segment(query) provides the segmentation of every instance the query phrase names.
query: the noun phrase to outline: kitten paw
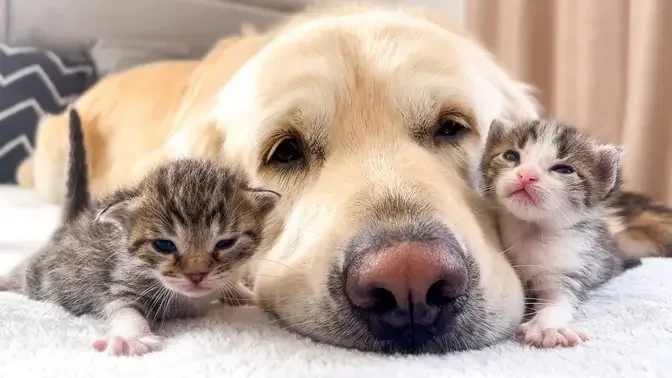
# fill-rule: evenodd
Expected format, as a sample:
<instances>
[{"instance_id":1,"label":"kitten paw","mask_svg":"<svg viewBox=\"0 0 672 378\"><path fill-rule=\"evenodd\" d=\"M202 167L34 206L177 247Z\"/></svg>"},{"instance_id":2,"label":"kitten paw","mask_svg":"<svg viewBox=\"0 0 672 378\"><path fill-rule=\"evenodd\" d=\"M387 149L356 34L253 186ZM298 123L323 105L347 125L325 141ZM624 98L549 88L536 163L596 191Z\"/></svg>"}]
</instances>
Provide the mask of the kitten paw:
<instances>
[{"instance_id":1,"label":"kitten paw","mask_svg":"<svg viewBox=\"0 0 672 378\"><path fill-rule=\"evenodd\" d=\"M98 339L94 341L92 345L94 349L100 352L106 352L111 355L118 356L140 356L160 349L162 345L162 340L158 336L151 334L137 337L131 337L114 335L106 339Z\"/></svg>"},{"instance_id":2,"label":"kitten paw","mask_svg":"<svg viewBox=\"0 0 672 378\"><path fill-rule=\"evenodd\" d=\"M566 327L562 327L557 330L567 340L567 344L563 345L565 347L573 347L578 345L590 339L589 333L582 331L576 330Z\"/></svg>"},{"instance_id":3,"label":"kitten paw","mask_svg":"<svg viewBox=\"0 0 672 378\"><path fill-rule=\"evenodd\" d=\"M517 341L523 344L541 348L566 347L574 347L589 339L588 333L572 330L571 328L565 327L556 328L546 327L539 323L533 321L529 321L519 326L516 335Z\"/></svg>"}]
</instances>

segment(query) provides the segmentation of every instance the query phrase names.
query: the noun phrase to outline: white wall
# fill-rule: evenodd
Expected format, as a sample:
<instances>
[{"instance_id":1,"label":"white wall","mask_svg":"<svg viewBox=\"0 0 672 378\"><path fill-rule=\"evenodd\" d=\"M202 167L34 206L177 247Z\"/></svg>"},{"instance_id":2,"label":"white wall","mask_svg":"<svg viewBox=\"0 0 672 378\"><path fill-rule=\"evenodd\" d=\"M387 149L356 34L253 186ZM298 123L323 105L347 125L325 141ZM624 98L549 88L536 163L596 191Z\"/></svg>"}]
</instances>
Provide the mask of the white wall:
<instances>
[{"instance_id":1,"label":"white wall","mask_svg":"<svg viewBox=\"0 0 672 378\"><path fill-rule=\"evenodd\" d=\"M0 0L0 42L5 41L7 38L7 30L9 26L9 24L7 20L8 8L8 4L7 0Z\"/></svg>"},{"instance_id":2,"label":"white wall","mask_svg":"<svg viewBox=\"0 0 672 378\"><path fill-rule=\"evenodd\" d=\"M412 7L416 7L419 6L437 10L443 13L456 23L459 25L466 26L466 20L467 0L394 0L400 5Z\"/></svg>"},{"instance_id":3,"label":"white wall","mask_svg":"<svg viewBox=\"0 0 672 378\"><path fill-rule=\"evenodd\" d=\"M246 1L205 0L0 0L0 41L7 39L10 43L50 47L58 50L79 49L90 44L98 38L133 40L143 39L155 41L167 41L185 43L206 49L221 36L239 33L242 21L249 21L257 25L265 25L276 22L288 14L273 9L262 8L247 4Z\"/></svg>"},{"instance_id":4,"label":"white wall","mask_svg":"<svg viewBox=\"0 0 672 378\"><path fill-rule=\"evenodd\" d=\"M0 41L6 40L19 44L29 44L54 48L81 47L89 44L96 38L144 39L183 42L207 47L220 36L239 32L241 20L253 21L258 27L274 22L287 14L276 9L294 9L302 3L314 1L338 2L334 0L123 0L0 0ZM440 11L455 22L462 25L466 22L466 0L377 0L385 3L411 7L425 7Z\"/></svg>"}]
</instances>

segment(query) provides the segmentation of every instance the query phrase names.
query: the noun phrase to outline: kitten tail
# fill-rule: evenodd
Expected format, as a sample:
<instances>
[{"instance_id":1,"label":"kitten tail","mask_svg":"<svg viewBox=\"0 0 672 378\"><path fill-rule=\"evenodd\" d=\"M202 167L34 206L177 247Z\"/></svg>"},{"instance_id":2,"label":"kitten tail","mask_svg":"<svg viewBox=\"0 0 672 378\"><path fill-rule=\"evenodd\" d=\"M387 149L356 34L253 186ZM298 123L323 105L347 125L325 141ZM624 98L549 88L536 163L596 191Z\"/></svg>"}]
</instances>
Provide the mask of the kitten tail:
<instances>
[{"instance_id":1,"label":"kitten tail","mask_svg":"<svg viewBox=\"0 0 672 378\"><path fill-rule=\"evenodd\" d=\"M88 187L88 170L87 161L82 124L80 116L73 106L69 111L69 136L70 150L66 192L64 204L63 222L71 222L90 205L90 195Z\"/></svg>"},{"instance_id":2,"label":"kitten tail","mask_svg":"<svg viewBox=\"0 0 672 378\"><path fill-rule=\"evenodd\" d=\"M628 270L639 266L643 264L642 263L641 259L637 259L627 259L623 260L623 270Z\"/></svg>"}]
</instances>

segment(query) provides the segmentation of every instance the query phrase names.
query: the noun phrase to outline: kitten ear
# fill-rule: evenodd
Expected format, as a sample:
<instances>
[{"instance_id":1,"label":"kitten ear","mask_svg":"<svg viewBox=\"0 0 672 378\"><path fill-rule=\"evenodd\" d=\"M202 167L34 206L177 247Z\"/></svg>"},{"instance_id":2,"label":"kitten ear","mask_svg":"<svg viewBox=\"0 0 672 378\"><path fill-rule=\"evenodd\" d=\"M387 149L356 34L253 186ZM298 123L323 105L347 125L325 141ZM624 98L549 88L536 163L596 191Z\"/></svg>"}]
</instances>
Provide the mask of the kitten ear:
<instances>
[{"instance_id":1,"label":"kitten ear","mask_svg":"<svg viewBox=\"0 0 672 378\"><path fill-rule=\"evenodd\" d=\"M255 188L247 188L246 190L249 196L252 201L252 206L254 206L254 210L258 216L265 217L275 208L281 197L279 193L271 190Z\"/></svg>"},{"instance_id":2,"label":"kitten ear","mask_svg":"<svg viewBox=\"0 0 672 378\"><path fill-rule=\"evenodd\" d=\"M496 144L501 141L506 131L512 127L510 123L502 119L494 119L491 123L489 127L486 144L489 145Z\"/></svg>"},{"instance_id":3,"label":"kitten ear","mask_svg":"<svg viewBox=\"0 0 672 378\"><path fill-rule=\"evenodd\" d=\"M101 222L113 223L125 229L131 228L130 227L132 209L134 208L134 201L130 198L121 196L116 198L111 199L107 205L98 213L95 219L96 221Z\"/></svg>"},{"instance_id":4,"label":"kitten ear","mask_svg":"<svg viewBox=\"0 0 672 378\"><path fill-rule=\"evenodd\" d=\"M621 163L624 150L622 147L609 144L599 145L595 149L596 155L596 180L603 185L602 196L606 197L615 191L619 190L622 182L622 167Z\"/></svg>"}]
</instances>

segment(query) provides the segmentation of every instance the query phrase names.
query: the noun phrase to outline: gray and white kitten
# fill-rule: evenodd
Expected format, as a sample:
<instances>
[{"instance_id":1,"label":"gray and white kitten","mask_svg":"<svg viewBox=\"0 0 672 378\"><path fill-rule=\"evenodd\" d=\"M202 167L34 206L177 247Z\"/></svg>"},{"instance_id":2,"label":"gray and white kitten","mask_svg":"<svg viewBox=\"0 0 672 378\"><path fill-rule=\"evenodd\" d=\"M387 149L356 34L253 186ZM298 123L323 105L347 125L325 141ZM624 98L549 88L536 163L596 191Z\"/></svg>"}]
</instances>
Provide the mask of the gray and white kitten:
<instances>
[{"instance_id":1,"label":"gray and white kitten","mask_svg":"<svg viewBox=\"0 0 672 378\"><path fill-rule=\"evenodd\" d=\"M135 187L119 190L102 199L91 202L87 185L87 165L80 118L74 108L70 113L70 135L71 153L63 220L47 245L26 260L4 279L5 289L16 290L33 299L56 303L75 315L91 314L107 319L110 324L109 336L92 342L95 349L117 355L140 355L160 348L161 340L152 331L158 322L168 319L202 314L216 300L228 300L241 304L251 300L251 293L240 284L239 269L252 255L260 243L265 217L274 207L279 196L274 192L249 188L242 175L214 162L190 159L175 160L160 165Z\"/></svg>"},{"instance_id":2,"label":"gray and white kitten","mask_svg":"<svg viewBox=\"0 0 672 378\"><path fill-rule=\"evenodd\" d=\"M606 205L621 186L621 147L601 143L575 128L546 120L534 120L511 125L498 121L493 122L490 128L480 169L484 196L492 201L497 209L500 234L506 253L534 300L532 318L518 327L517 338L522 343L540 347L574 346L589 338L587 333L575 330L570 326L577 304L586 297L587 291L604 283L630 267L640 264L639 260L623 260L615 240L608 231L604 219Z\"/></svg>"}]
</instances>

